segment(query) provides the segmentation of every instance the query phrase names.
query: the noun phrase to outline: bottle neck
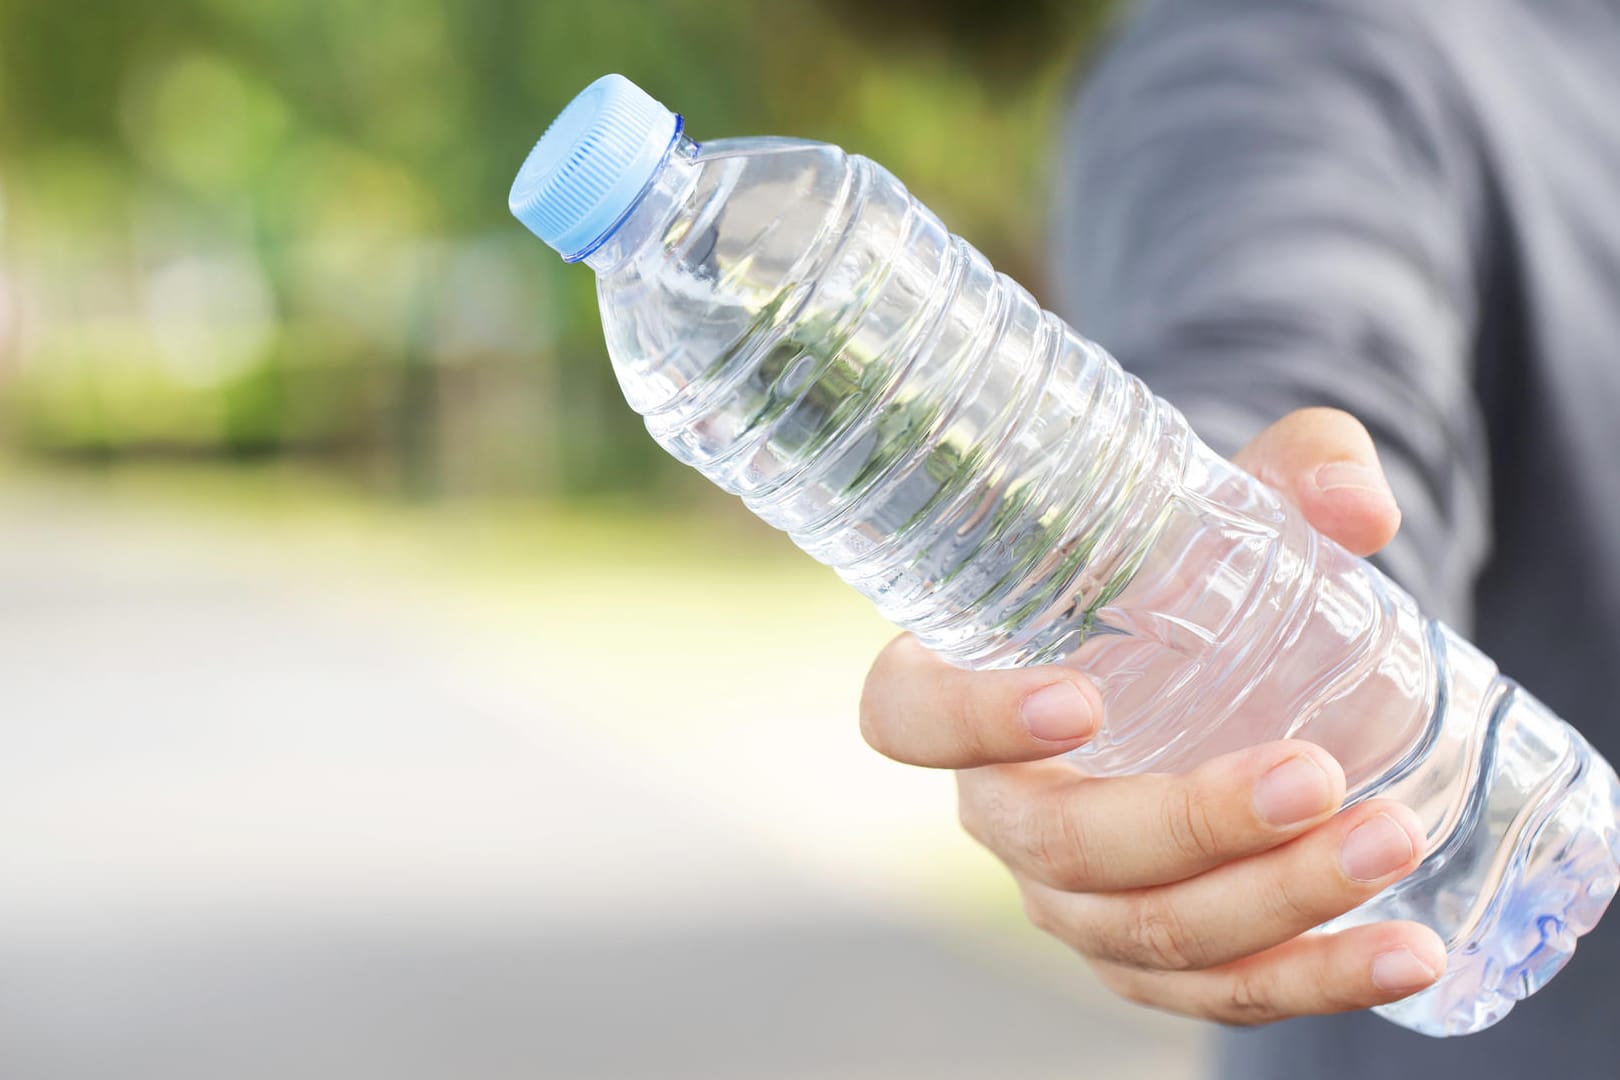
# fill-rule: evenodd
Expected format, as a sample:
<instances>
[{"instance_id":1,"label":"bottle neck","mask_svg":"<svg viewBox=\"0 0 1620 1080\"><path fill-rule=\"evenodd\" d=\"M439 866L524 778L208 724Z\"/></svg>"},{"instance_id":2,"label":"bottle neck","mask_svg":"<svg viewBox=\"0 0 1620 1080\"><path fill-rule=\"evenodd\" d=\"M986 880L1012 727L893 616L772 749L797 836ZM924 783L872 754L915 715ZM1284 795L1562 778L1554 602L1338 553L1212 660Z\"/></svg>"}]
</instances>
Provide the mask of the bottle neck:
<instances>
[{"instance_id":1,"label":"bottle neck","mask_svg":"<svg viewBox=\"0 0 1620 1080\"><path fill-rule=\"evenodd\" d=\"M695 161L699 147L693 140L682 134L677 136L659 169L632 207L596 248L581 260L600 276L606 276L628 261L647 245L665 234L670 220L686 199L696 179Z\"/></svg>"}]
</instances>

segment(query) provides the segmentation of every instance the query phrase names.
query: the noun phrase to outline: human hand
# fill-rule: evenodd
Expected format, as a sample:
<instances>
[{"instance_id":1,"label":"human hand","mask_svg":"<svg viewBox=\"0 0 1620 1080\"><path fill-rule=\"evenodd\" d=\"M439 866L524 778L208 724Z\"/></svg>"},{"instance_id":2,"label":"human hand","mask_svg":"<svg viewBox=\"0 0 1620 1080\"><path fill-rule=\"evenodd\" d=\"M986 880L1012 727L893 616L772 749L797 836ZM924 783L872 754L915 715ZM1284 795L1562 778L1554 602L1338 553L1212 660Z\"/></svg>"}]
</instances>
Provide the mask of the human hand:
<instances>
[{"instance_id":1,"label":"human hand","mask_svg":"<svg viewBox=\"0 0 1620 1080\"><path fill-rule=\"evenodd\" d=\"M1030 921L1077 949L1112 990L1132 1002L1224 1023L1257 1024L1300 1015L1356 1010L1394 1001L1431 985L1445 969L1445 949L1437 933L1413 922L1385 922L1328 934L1308 932L1375 895L1419 865L1424 833L1414 812L1388 799L1371 799L1343 811L1345 774L1327 750L1303 741L1270 742L1213 759L1185 774L1095 778L1054 757L1083 745L1099 728L1102 698L1080 673L1058 666L967 673L947 664L906 634L885 647L868 675L861 706L862 733L876 750L903 763L957 769L961 824L1006 864L1019 885ZM1299 505L1312 525L1358 555L1376 551L1395 533L1400 517L1365 429L1347 413L1307 408L1283 418L1256 438L1234 461Z\"/></svg>"}]
</instances>

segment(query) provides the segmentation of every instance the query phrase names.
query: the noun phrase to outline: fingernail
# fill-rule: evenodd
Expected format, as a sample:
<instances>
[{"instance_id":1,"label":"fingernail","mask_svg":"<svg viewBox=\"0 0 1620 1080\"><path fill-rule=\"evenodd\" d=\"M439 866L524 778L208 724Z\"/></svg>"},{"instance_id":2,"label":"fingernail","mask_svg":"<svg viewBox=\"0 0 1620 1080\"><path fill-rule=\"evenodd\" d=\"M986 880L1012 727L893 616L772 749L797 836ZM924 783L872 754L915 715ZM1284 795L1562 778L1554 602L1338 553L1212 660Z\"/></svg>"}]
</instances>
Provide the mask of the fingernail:
<instances>
[{"instance_id":1,"label":"fingernail","mask_svg":"<svg viewBox=\"0 0 1620 1080\"><path fill-rule=\"evenodd\" d=\"M1409 833L1387 813L1381 813L1358 826L1348 834L1342 843L1339 857L1344 873L1351 879L1364 882L1375 881L1394 872L1409 861L1415 854L1415 846Z\"/></svg>"},{"instance_id":2,"label":"fingernail","mask_svg":"<svg viewBox=\"0 0 1620 1080\"><path fill-rule=\"evenodd\" d=\"M1253 791L1253 801L1256 813L1265 822L1275 827L1289 826L1312 818L1331 808L1332 782L1320 765L1310 755L1299 755L1275 766L1260 778Z\"/></svg>"},{"instance_id":3,"label":"fingernail","mask_svg":"<svg viewBox=\"0 0 1620 1080\"><path fill-rule=\"evenodd\" d=\"M1387 483L1379 470L1355 462L1345 461L1325 464L1319 467L1314 474L1314 483L1321 492L1344 490L1360 490L1387 497L1392 497Z\"/></svg>"},{"instance_id":4,"label":"fingernail","mask_svg":"<svg viewBox=\"0 0 1620 1080\"><path fill-rule=\"evenodd\" d=\"M1070 681L1060 681L1036 691L1024 698L1020 711L1022 720L1027 730L1038 739L1054 742L1066 742L1092 734L1095 728L1095 719L1090 701L1080 689Z\"/></svg>"},{"instance_id":5,"label":"fingernail","mask_svg":"<svg viewBox=\"0 0 1620 1080\"><path fill-rule=\"evenodd\" d=\"M1437 978L1438 973L1426 964L1409 948L1404 946L1381 954L1374 958L1371 967L1371 980L1377 988L1387 992L1410 991L1429 985Z\"/></svg>"}]
</instances>

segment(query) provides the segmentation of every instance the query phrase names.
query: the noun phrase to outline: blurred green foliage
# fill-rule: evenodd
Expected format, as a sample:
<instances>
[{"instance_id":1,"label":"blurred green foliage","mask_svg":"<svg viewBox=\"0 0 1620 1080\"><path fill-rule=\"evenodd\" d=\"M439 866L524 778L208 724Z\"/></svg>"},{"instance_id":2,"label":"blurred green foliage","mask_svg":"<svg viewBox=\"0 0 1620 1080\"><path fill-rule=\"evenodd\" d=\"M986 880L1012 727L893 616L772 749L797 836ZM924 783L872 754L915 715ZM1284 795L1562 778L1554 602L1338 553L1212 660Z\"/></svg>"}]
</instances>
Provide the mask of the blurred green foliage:
<instances>
[{"instance_id":1,"label":"blurred green foliage","mask_svg":"<svg viewBox=\"0 0 1620 1080\"><path fill-rule=\"evenodd\" d=\"M29 452L103 459L160 455L305 458L410 492L568 493L647 488L684 490L621 401L603 354L590 273L563 265L507 216L504 194L520 161L556 110L599 73L620 70L684 113L695 137L772 132L831 140L883 162L1003 268L1033 284L1045 196L1045 166L1068 71L1105 16L1106 2L949 3L782 0L390 0L0 0L0 408L7 442Z\"/></svg>"}]
</instances>

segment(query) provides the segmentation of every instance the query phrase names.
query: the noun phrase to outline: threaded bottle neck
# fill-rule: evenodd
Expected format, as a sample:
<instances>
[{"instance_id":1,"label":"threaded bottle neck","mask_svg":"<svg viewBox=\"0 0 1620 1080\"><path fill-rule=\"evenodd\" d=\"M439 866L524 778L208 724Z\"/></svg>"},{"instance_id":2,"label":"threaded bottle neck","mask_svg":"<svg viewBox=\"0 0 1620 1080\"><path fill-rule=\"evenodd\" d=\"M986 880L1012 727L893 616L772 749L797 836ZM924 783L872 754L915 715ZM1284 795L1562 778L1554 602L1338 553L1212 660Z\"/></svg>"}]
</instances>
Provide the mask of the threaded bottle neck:
<instances>
[{"instance_id":1,"label":"threaded bottle neck","mask_svg":"<svg viewBox=\"0 0 1620 1080\"><path fill-rule=\"evenodd\" d=\"M680 209L696 181L695 159L699 148L697 143L683 134L677 136L667 155L641 194L616 225L582 261L600 276L611 273L637 255L646 245L662 236L671 220Z\"/></svg>"}]
</instances>

